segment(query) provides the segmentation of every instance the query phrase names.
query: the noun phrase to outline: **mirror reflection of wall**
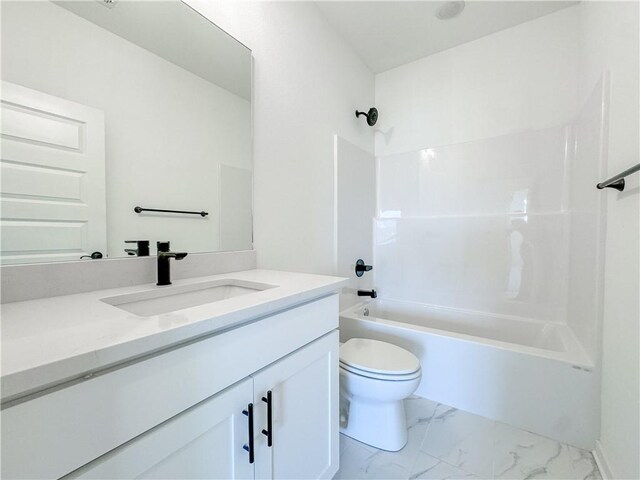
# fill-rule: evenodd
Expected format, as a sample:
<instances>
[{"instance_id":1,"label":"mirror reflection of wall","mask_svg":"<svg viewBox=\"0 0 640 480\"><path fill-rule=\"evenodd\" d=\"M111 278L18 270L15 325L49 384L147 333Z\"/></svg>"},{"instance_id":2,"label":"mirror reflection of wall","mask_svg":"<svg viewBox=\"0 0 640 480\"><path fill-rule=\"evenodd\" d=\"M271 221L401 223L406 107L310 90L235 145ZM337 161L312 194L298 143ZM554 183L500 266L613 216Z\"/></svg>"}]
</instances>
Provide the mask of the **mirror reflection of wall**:
<instances>
[{"instance_id":1,"label":"mirror reflection of wall","mask_svg":"<svg viewBox=\"0 0 640 480\"><path fill-rule=\"evenodd\" d=\"M98 2L2 1L2 212L2 263L19 263L72 260L99 250L107 257L125 257L126 240L150 240L154 254L156 240L169 240L175 250L194 252L252 249L251 51L181 2L116 2L112 9ZM167 213L134 213L134 207L208 212L207 216Z\"/></svg>"}]
</instances>

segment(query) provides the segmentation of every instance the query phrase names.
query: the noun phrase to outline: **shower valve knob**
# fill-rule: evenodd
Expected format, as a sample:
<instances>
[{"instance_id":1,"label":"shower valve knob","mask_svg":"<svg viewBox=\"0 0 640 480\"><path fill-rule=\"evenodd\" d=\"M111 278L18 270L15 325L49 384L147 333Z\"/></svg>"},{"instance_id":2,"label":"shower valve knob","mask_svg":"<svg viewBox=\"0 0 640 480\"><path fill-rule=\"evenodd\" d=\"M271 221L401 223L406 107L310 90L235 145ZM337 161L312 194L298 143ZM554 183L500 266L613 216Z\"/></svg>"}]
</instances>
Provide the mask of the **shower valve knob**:
<instances>
[{"instance_id":1,"label":"shower valve knob","mask_svg":"<svg viewBox=\"0 0 640 480\"><path fill-rule=\"evenodd\" d=\"M364 273L369 271L372 270L373 266L369 265L365 265L364 261L361 259L356 260L355 271L357 277L362 277Z\"/></svg>"}]
</instances>

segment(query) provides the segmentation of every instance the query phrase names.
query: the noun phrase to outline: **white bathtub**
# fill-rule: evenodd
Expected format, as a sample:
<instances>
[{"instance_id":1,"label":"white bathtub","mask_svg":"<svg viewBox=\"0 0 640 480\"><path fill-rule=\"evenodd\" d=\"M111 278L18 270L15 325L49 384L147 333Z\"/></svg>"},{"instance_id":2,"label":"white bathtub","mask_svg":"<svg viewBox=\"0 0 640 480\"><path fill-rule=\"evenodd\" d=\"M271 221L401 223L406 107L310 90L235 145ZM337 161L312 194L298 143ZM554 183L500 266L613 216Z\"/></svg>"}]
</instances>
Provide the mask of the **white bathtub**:
<instances>
[{"instance_id":1,"label":"white bathtub","mask_svg":"<svg viewBox=\"0 0 640 480\"><path fill-rule=\"evenodd\" d=\"M356 337L385 340L408 349L420 358L423 370L422 381L415 394L464 410L523 428L583 448L593 449L598 431L598 377L591 361L569 328L562 324L487 314L380 299L342 311L340 318L341 342Z\"/></svg>"}]
</instances>

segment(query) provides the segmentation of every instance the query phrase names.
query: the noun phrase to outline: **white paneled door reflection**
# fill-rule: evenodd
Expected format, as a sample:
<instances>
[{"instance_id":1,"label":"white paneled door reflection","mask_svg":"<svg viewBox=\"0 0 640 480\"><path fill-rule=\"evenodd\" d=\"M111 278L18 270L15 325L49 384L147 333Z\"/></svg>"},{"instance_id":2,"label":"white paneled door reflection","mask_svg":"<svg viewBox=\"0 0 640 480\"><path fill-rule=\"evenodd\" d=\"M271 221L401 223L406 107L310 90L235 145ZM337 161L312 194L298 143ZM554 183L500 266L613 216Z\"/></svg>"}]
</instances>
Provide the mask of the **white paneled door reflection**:
<instances>
[{"instance_id":1,"label":"white paneled door reflection","mask_svg":"<svg viewBox=\"0 0 640 480\"><path fill-rule=\"evenodd\" d=\"M106 255L105 158L104 137L104 116L101 111L11 83L2 81L1 171L0 204L2 210L0 259L3 264L43 262L61 260L76 260L97 250Z\"/></svg>"}]
</instances>

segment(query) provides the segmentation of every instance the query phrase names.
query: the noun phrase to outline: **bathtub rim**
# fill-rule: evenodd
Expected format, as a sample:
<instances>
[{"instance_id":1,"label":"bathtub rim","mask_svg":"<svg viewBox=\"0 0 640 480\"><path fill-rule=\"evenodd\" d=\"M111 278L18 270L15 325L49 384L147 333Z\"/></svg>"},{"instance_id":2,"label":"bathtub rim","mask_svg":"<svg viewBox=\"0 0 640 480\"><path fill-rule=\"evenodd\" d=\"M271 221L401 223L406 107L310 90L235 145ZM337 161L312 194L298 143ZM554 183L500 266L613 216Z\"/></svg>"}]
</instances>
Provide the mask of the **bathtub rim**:
<instances>
[{"instance_id":1,"label":"bathtub rim","mask_svg":"<svg viewBox=\"0 0 640 480\"><path fill-rule=\"evenodd\" d=\"M498 314L494 315L483 312L476 312L472 310L466 310L383 298L361 302L340 311L339 316L351 319L381 324L400 329L416 331L441 337L452 338L468 343L483 344L503 350L565 362L577 368L587 371L593 371L595 365L570 329L568 325L562 323L517 317L512 317ZM449 311L456 311L467 314L476 314L486 316L493 316L503 319L512 319L517 321L544 324L550 324L555 326L566 351L560 352L524 345L429 327L383 318L358 314L357 311L372 303L384 302L397 303L405 305L413 305Z\"/></svg>"}]
</instances>

